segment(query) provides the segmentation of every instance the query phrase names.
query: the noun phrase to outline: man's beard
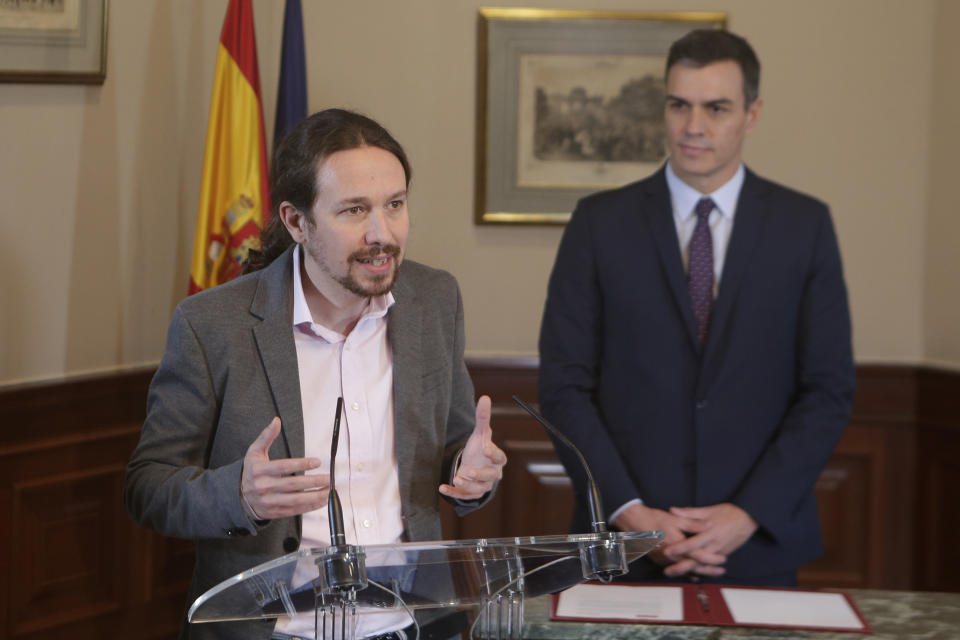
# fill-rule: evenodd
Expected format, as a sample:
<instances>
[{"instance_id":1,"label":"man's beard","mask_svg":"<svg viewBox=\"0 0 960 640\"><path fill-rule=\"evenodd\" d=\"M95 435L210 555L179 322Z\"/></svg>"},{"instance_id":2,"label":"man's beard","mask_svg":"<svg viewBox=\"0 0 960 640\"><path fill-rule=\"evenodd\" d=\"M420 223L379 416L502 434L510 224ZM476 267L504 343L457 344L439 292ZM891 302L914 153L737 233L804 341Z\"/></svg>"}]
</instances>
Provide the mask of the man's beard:
<instances>
[{"instance_id":1,"label":"man's beard","mask_svg":"<svg viewBox=\"0 0 960 640\"><path fill-rule=\"evenodd\" d=\"M347 258L348 269L347 274L341 277L331 274L335 281L349 291L357 296L369 298L386 294L391 290L396 280L399 268L401 251L397 245L375 245L369 248L355 252ZM363 259L372 258L382 254L390 256L393 268L387 273L373 277L370 284L364 285L353 276L352 265Z\"/></svg>"}]
</instances>

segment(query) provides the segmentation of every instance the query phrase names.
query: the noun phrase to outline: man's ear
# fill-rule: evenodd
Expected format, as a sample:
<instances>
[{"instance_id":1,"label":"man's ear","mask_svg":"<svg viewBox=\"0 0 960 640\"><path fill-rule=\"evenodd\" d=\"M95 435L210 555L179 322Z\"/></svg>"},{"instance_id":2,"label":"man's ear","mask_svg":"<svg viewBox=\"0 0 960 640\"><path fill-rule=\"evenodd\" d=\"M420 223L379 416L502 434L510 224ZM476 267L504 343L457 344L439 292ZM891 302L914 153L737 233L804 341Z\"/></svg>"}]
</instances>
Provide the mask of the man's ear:
<instances>
[{"instance_id":1,"label":"man's ear","mask_svg":"<svg viewBox=\"0 0 960 640\"><path fill-rule=\"evenodd\" d=\"M762 98L757 97L747 110L747 121L745 129L745 133L750 133L756 126L763 103Z\"/></svg>"},{"instance_id":2,"label":"man's ear","mask_svg":"<svg viewBox=\"0 0 960 640\"><path fill-rule=\"evenodd\" d=\"M306 238L304 228L307 223L305 215L296 207L288 201L283 201L278 208L278 213L284 225L296 243L303 243Z\"/></svg>"}]
</instances>

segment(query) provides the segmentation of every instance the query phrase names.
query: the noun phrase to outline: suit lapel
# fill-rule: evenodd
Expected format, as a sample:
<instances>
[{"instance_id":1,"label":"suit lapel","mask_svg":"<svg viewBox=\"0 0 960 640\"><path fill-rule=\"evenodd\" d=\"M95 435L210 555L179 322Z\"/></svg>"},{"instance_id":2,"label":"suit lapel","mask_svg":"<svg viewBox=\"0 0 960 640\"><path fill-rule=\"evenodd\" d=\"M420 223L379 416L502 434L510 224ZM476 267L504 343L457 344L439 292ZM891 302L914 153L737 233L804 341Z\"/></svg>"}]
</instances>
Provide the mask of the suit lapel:
<instances>
[{"instance_id":1,"label":"suit lapel","mask_svg":"<svg viewBox=\"0 0 960 640\"><path fill-rule=\"evenodd\" d=\"M715 359L715 355L725 342L723 337L731 320L737 296L761 235L766 216L766 210L763 204L766 190L763 183L748 169L738 201L733 227L724 260L724 265L717 297L712 314L707 342L706 357L708 361Z\"/></svg>"},{"instance_id":2,"label":"suit lapel","mask_svg":"<svg viewBox=\"0 0 960 640\"><path fill-rule=\"evenodd\" d=\"M292 251L288 250L264 270L250 308L250 313L263 321L253 328L254 337L277 412L282 422L282 431L286 445L285 457L301 457L305 456L303 419L296 351L292 330Z\"/></svg>"},{"instance_id":3,"label":"suit lapel","mask_svg":"<svg viewBox=\"0 0 960 640\"><path fill-rule=\"evenodd\" d=\"M687 283L687 278L684 272L678 237L672 211L672 206L665 176L665 169L662 169L645 182L645 194L647 201L642 208L653 234L663 270L668 284L694 350L700 350L697 328Z\"/></svg>"},{"instance_id":4,"label":"suit lapel","mask_svg":"<svg viewBox=\"0 0 960 640\"><path fill-rule=\"evenodd\" d=\"M421 306L417 304L415 291L409 280L403 277L403 269L393 289L395 301L389 312L387 330L393 361L394 438L398 469L398 476L402 502L405 506L411 504L411 480L419 430L413 427L422 422L419 412L423 367L421 352L422 327Z\"/></svg>"}]
</instances>

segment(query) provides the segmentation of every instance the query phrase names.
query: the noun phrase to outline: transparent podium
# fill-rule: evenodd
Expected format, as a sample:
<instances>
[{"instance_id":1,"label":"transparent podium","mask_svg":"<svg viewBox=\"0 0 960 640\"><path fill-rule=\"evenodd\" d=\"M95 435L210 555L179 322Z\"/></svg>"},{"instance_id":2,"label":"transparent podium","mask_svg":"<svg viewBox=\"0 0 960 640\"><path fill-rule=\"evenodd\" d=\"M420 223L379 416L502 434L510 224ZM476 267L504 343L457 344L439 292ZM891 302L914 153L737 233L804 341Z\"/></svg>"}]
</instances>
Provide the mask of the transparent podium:
<instances>
[{"instance_id":1,"label":"transparent podium","mask_svg":"<svg viewBox=\"0 0 960 640\"><path fill-rule=\"evenodd\" d=\"M467 540L365 546L344 545L295 552L252 568L222 582L195 600L187 616L191 623L262 619L302 613L313 613L316 637L349 640L364 637L356 633L359 614L389 611L409 614L411 621L416 611L472 608L478 611L469 637L508 640L522 637L524 599L559 591L586 580L607 580L626 571L627 565L656 547L662 540L663 532L607 532L590 534Z\"/></svg>"}]
</instances>

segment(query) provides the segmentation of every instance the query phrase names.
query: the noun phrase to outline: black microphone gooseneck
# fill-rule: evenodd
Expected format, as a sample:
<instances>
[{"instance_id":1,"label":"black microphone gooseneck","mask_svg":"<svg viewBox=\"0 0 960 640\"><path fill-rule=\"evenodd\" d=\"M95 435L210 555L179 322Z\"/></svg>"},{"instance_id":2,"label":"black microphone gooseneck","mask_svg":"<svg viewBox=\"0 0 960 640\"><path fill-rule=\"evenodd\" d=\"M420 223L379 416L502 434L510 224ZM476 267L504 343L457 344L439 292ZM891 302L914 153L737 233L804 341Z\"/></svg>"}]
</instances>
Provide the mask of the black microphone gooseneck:
<instances>
[{"instance_id":1,"label":"black microphone gooseneck","mask_svg":"<svg viewBox=\"0 0 960 640\"><path fill-rule=\"evenodd\" d=\"M338 448L340 426L343 403L343 397L338 397L336 405L336 412L334 421L329 468L330 484L329 483L328 516L332 547L346 544L341 503L335 485L335 461Z\"/></svg>"},{"instance_id":2,"label":"black microphone gooseneck","mask_svg":"<svg viewBox=\"0 0 960 640\"><path fill-rule=\"evenodd\" d=\"M346 544L341 503L335 488L335 461L338 445L343 399L338 397L334 422L329 469L330 478L328 504L328 518L330 530L331 544L316 560L324 589L335 593L345 594L345 601L355 602L356 591L366 588L367 580L364 549L360 546Z\"/></svg>"},{"instance_id":3,"label":"black microphone gooseneck","mask_svg":"<svg viewBox=\"0 0 960 640\"><path fill-rule=\"evenodd\" d=\"M576 454L586 475L588 483L587 499L593 533L596 535L596 540L582 544L580 550L582 571L584 578L610 582L612 578L627 572L627 563L623 542L617 538L617 534L608 531L597 484L587 462L579 449L555 427L514 394L512 399L525 411L542 425L553 436Z\"/></svg>"},{"instance_id":4,"label":"black microphone gooseneck","mask_svg":"<svg viewBox=\"0 0 960 640\"><path fill-rule=\"evenodd\" d=\"M600 533L607 532L606 522L603 515L603 510L598 488L590 468L580 450L564 435L537 412L528 405L519 399L517 395L512 395L513 400L523 409L543 426L556 438L576 454L587 477L588 485L587 500L591 518L591 527L594 533Z\"/></svg>"}]
</instances>

